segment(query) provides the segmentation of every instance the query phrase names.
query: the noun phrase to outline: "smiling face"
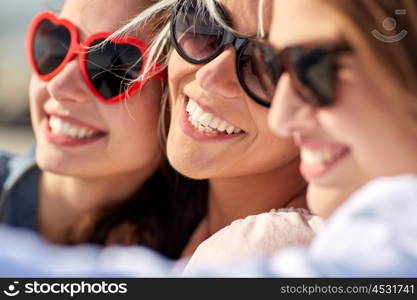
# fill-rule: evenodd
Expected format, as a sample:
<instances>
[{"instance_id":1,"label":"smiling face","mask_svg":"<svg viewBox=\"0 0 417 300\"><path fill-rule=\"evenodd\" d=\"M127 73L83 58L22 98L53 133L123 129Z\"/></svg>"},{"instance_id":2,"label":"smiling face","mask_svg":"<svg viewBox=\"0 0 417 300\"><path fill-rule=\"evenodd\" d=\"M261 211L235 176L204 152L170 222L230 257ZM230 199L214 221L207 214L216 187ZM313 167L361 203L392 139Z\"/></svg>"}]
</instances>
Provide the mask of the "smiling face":
<instances>
[{"instance_id":1,"label":"smiling face","mask_svg":"<svg viewBox=\"0 0 417 300\"><path fill-rule=\"evenodd\" d=\"M398 95L393 96L388 88L392 83L372 70L366 62L373 59L364 60L355 52L337 55L337 70L335 74L335 103L328 107L318 109L308 105L295 90L288 73L284 73L277 87L270 115L270 126L281 137L293 136L301 151L301 170L303 175L309 182L308 203L313 212L326 217L355 190L370 179L381 176L394 175L411 169L407 165L412 164L410 149L416 149L417 135L415 118L412 122L411 114L405 110L402 101L393 101ZM324 45L332 44L336 45L346 42L343 19L336 11L320 1L312 0L296 0L292 1L278 0L274 3L274 13L269 40L278 50L290 46L304 44Z\"/></svg>"},{"instance_id":2,"label":"smiling face","mask_svg":"<svg viewBox=\"0 0 417 300\"><path fill-rule=\"evenodd\" d=\"M159 147L157 127L161 94L161 83L159 79L151 79L142 91L122 101L112 104L104 104L90 90L83 78L79 66L79 58L77 57L66 65L60 73L48 81L42 81L34 74L30 87L30 101L32 122L37 142L37 161L42 170L70 176L91 177L111 176L153 169L158 165L161 156ZM81 43L90 35L99 32L113 32L148 5L147 1L141 1L125 0L121 1L101 0L96 1L84 0L72 0L66 2L59 17L69 20L77 27ZM142 31L134 37L146 42L149 36Z\"/></svg>"},{"instance_id":3,"label":"smiling face","mask_svg":"<svg viewBox=\"0 0 417 300\"><path fill-rule=\"evenodd\" d=\"M280 168L298 157L298 152L291 139L277 139L268 128L267 119L268 109L259 105L248 97L240 85L236 73L236 51L234 47L229 45L222 53L208 63L196 65L186 62L176 51L172 52L168 65L170 91L171 121L167 144L168 157L171 164L180 172L187 176L197 179L236 177L270 172ZM250 1L226 0L221 2L223 8L232 22L232 27L242 36L252 36L258 32L257 1Z\"/></svg>"}]
</instances>

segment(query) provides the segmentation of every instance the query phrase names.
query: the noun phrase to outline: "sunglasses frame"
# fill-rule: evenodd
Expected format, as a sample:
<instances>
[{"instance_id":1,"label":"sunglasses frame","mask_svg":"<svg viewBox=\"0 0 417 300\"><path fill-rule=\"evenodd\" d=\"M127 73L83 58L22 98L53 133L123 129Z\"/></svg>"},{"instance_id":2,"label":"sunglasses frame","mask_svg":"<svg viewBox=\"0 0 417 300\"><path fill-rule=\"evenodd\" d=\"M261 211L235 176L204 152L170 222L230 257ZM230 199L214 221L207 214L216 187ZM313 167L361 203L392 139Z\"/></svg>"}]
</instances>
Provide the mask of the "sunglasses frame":
<instances>
[{"instance_id":1,"label":"sunglasses frame","mask_svg":"<svg viewBox=\"0 0 417 300\"><path fill-rule=\"evenodd\" d=\"M275 83L275 88L281 76L286 72L288 73L295 90L305 103L314 107L325 107L334 104L335 99L326 99L315 92L313 88L307 86L302 82L293 65L294 64L291 58L292 52L299 50L306 50L311 49L311 52L316 51L320 52L324 55L333 57L340 53L353 52L352 48L346 44L341 44L334 46L322 46L318 47L313 45L296 45L287 47L282 50L278 50L268 42L259 39L251 41L252 42L248 47L255 44L255 47L262 48L263 52L267 52L270 58L267 62L265 59L261 61L265 65L270 77L277 77L270 81ZM336 67L333 60L333 63L330 77L331 76L335 77ZM335 86L333 85L332 89L334 90ZM275 66L280 65L280 68Z\"/></svg>"},{"instance_id":2,"label":"sunglasses frame","mask_svg":"<svg viewBox=\"0 0 417 300\"><path fill-rule=\"evenodd\" d=\"M176 38L175 30L177 17L179 10L183 8L185 4L182 2L176 5L171 16L171 28L170 26L171 43L179 55L185 60L193 64L205 64L213 60L225 50L226 46L230 45L234 47L236 51L236 57L235 64L238 81L245 92L252 100L265 107L270 107L270 104L257 96L252 92L246 84L242 75L243 73L241 63L242 58L250 40L255 38L257 36L243 37L237 36L232 32L218 25L222 32L222 40L216 50L211 55L206 58L199 60L194 59L190 57L183 51ZM223 9L218 3L215 3L224 21L230 25L230 21Z\"/></svg>"},{"instance_id":3,"label":"sunglasses frame","mask_svg":"<svg viewBox=\"0 0 417 300\"><path fill-rule=\"evenodd\" d=\"M108 104L118 102L136 93L152 78L165 79L164 75L161 70L151 77L143 80L136 79L126 90L111 98L107 98L101 95L90 80L87 69L87 60L90 46L98 40L106 39L112 34L109 32L98 32L88 37L80 44L78 28L69 20L60 18L50 11L44 11L34 17L29 26L26 41L27 49L27 53L30 65L35 74L43 81L49 81L61 72L69 62L78 57L79 68L85 82L94 95L103 102ZM47 74L42 74L39 69L35 61L34 48L35 35L41 23L46 20L57 26L62 26L67 29L70 35L70 45L65 57L59 65L51 72ZM140 51L143 63L139 74L143 72L143 67L147 62L147 47L144 42L134 37L128 36L110 38L110 42L117 44L127 44L137 48ZM158 70L162 68L156 63L153 69Z\"/></svg>"}]
</instances>

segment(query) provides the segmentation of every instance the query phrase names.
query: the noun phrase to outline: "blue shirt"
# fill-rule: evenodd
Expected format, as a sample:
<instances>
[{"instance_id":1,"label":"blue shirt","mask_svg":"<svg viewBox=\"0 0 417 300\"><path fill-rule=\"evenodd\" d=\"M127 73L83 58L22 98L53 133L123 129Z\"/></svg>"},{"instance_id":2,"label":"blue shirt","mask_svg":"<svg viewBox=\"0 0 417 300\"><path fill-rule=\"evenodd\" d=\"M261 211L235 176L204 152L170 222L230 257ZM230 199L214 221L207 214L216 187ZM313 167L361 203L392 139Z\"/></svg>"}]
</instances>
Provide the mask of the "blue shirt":
<instances>
[{"instance_id":1,"label":"blue shirt","mask_svg":"<svg viewBox=\"0 0 417 300\"><path fill-rule=\"evenodd\" d=\"M40 171L36 164L34 150L23 156L17 156L4 152L0 152L0 223L4 223L13 226L37 231L37 217L38 195L38 190Z\"/></svg>"},{"instance_id":2,"label":"blue shirt","mask_svg":"<svg viewBox=\"0 0 417 300\"><path fill-rule=\"evenodd\" d=\"M394 177L377 179L369 183L357 192L337 210L327 222L324 229L308 248L298 247L289 248L269 257L255 257L236 264L215 269L204 268L199 272L185 275L190 276L223 276L280 277L361 277L417 277L417 175L403 175ZM0 249L0 276L143 276L147 277L174 276L170 271L173 263L142 247L114 247L102 248L90 246L62 247L49 245L41 239L30 233L4 227L0 231L0 238L2 242Z\"/></svg>"}]
</instances>

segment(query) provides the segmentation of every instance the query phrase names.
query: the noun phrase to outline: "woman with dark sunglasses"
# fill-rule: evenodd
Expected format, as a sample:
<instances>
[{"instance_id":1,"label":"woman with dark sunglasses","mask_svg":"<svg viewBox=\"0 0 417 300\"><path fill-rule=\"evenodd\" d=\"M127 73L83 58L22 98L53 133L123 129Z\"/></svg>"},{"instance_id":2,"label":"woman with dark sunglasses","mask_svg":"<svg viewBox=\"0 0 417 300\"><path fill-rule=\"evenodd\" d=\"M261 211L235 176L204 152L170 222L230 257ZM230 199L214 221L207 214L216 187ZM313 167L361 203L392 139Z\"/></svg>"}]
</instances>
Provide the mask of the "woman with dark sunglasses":
<instances>
[{"instance_id":1,"label":"woman with dark sunglasses","mask_svg":"<svg viewBox=\"0 0 417 300\"><path fill-rule=\"evenodd\" d=\"M101 43L122 24L150 5L150 1L73 0L66 1L59 16L49 12L40 13L32 22L28 33L27 44L29 60L34 72L30 87L30 103L32 122L36 138L36 151L24 157L0 156L0 210L1 222L13 226L34 230L54 243L73 244L88 242L103 244L142 244L157 250L167 256L177 258L192 232L205 212L204 183L200 185L179 177L167 164L160 146L158 127L161 108L160 104L165 77L156 63L150 61L147 56L147 45L152 35L146 26L125 36ZM194 197L191 202L183 195L191 192ZM146 64L150 70L143 71ZM192 191L187 187L192 184Z\"/></svg>"},{"instance_id":2,"label":"woman with dark sunglasses","mask_svg":"<svg viewBox=\"0 0 417 300\"><path fill-rule=\"evenodd\" d=\"M192 237L182 256L191 255L200 243L223 227L238 219L276 209L283 209L261 216L267 218L273 215L288 216L292 221L286 223L295 225L290 229L299 227L304 234L283 234L281 240L258 236L253 239L254 244L242 251L242 255L258 251L272 251L287 243L308 243L321 223L305 211L305 183L298 172L299 154L291 140L278 139L269 131L267 123L268 104L257 96L257 76L251 69L251 54L246 51L249 41L263 33L265 11L259 1L225 1L165 0L158 3L139 16L119 33L145 21L150 16L159 16L157 21L163 27L150 48L157 61L164 61L168 69L170 121L169 131L167 135L167 152L169 161L176 170L188 177L200 180L208 180L208 213ZM169 55L158 55L158 49L166 49ZM210 259L218 262L222 258L214 254ZM258 10L262 12L258 18Z\"/></svg>"},{"instance_id":3,"label":"woman with dark sunglasses","mask_svg":"<svg viewBox=\"0 0 417 300\"><path fill-rule=\"evenodd\" d=\"M416 110L417 80L415 42L413 35L417 34L416 2L411 0L395 1L361 1L357 4L334 1L310 1L304 0L300 6L287 1L277 1L278 10L274 18L270 39L274 46L259 44L260 52L268 53L270 71L281 72L274 80L277 85L270 114L270 125L280 137L293 137L301 152L301 172L309 184L308 200L309 206L315 213L327 217L354 191L370 180L378 177L417 173L417 123ZM297 12L304 25L285 30L281 29L288 15L293 15ZM352 25L360 23L359 6L363 6L371 17L359 28ZM318 58L317 49L344 48L342 52L322 51L322 56L314 62L302 64L314 55ZM330 202L322 201L316 194L327 190L334 195ZM296 48L300 49L296 58L293 54L284 64L282 54ZM320 16L327 11L330 17L324 22ZM322 79L324 84L314 80L311 76ZM265 60L259 59L259 65L267 65ZM379 11L386 12L379 16Z\"/></svg>"},{"instance_id":4,"label":"woman with dark sunglasses","mask_svg":"<svg viewBox=\"0 0 417 300\"><path fill-rule=\"evenodd\" d=\"M328 219L325 228L315 239L307 252L303 249L285 251L262 266L270 275L305 276L416 276L417 246L417 136L417 58L415 48L417 37L417 2L412 0L393 1L385 0L338 1L326 0L276 0L274 4L274 12L268 40L255 40L248 46L255 57L253 67L259 75L259 84L264 88L263 100L272 104L269 115L270 126L279 137L293 137L301 152L301 172L309 183L307 196L308 206L315 213ZM217 238L208 240L196 250L195 256L207 256L214 252L231 251L226 241L233 239L236 243L235 250L246 245L245 224L241 223L220 231Z\"/></svg>"}]
</instances>

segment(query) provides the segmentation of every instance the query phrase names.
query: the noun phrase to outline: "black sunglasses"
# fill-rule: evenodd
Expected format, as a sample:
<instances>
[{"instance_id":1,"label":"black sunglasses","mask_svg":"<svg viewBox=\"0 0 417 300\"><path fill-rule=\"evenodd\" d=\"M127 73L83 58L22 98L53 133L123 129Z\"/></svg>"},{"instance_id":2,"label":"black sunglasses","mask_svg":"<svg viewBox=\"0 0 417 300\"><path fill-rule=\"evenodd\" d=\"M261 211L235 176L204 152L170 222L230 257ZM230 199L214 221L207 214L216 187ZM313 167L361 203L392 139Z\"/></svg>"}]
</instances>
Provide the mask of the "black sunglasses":
<instances>
[{"instance_id":1,"label":"black sunglasses","mask_svg":"<svg viewBox=\"0 0 417 300\"><path fill-rule=\"evenodd\" d=\"M253 68L259 76L259 81L262 91L262 96L264 101L270 104L272 101L276 87L283 73L288 72L294 87L297 92L306 103L316 107L320 107L332 105L335 101L334 97L336 80L336 73L338 69L337 60L340 54L353 51L348 45L343 45L324 47L309 46L303 45L292 46L279 51L265 41L259 39L250 41L247 47L253 58Z\"/></svg>"},{"instance_id":2,"label":"black sunglasses","mask_svg":"<svg viewBox=\"0 0 417 300\"><path fill-rule=\"evenodd\" d=\"M171 20L171 41L178 54L185 60L194 64L205 64L212 60L222 53L227 45L231 45L235 47L237 55L236 58L236 67L238 79L245 92L255 101L263 106L270 107L270 101L264 97L264 92L258 78L260 75L255 67L252 54L248 46L249 42L253 37L240 37L225 28L212 18L207 10L203 9L197 8L197 4L186 1L180 1L175 8ZM227 25L231 24L230 20L222 9L220 5L217 5L218 13Z\"/></svg>"}]
</instances>

